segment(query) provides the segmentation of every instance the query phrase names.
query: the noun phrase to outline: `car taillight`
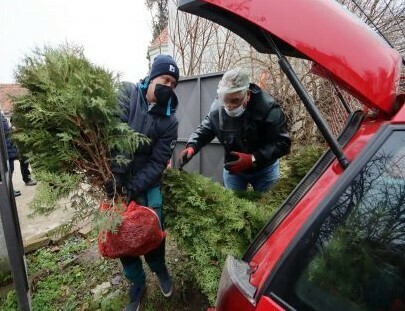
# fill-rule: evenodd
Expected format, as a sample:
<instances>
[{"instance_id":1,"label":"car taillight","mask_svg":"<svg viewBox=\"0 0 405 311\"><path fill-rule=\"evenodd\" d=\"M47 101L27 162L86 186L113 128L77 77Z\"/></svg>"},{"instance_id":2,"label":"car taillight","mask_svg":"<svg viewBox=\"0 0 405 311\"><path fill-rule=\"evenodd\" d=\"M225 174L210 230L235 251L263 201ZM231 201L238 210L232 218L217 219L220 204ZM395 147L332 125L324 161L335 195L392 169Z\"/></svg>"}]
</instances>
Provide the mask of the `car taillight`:
<instances>
[{"instance_id":1,"label":"car taillight","mask_svg":"<svg viewBox=\"0 0 405 311\"><path fill-rule=\"evenodd\" d=\"M256 287L252 286L249 282L250 274L250 267L246 262L236 259L232 256L228 256L225 263L220 280L216 304L216 311L232 310L231 306L238 305L239 308L240 306L249 303L252 307L256 305L256 301L254 299L254 295L256 291Z\"/></svg>"}]
</instances>

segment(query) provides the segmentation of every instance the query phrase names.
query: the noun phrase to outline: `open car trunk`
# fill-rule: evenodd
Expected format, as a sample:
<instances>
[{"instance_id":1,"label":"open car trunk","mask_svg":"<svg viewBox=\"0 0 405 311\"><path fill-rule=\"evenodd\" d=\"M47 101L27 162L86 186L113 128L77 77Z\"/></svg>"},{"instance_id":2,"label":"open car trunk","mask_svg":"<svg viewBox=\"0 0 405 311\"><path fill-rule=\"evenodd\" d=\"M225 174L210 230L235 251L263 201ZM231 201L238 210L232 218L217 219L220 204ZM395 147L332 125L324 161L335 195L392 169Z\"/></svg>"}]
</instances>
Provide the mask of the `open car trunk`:
<instances>
[{"instance_id":1,"label":"open car trunk","mask_svg":"<svg viewBox=\"0 0 405 311\"><path fill-rule=\"evenodd\" d=\"M398 52L393 49L376 34L335 1L313 0L309 1L295 0L258 0L254 1L232 0L179 0L179 10L200 16L215 22L234 32L244 39L260 52L265 53L275 53L271 43L272 40L283 55L305 58L311 60L319 66L316 73L332 79L348 92L360 100L363 104L391 115L396 112L395 102L399 85L401 58Z\"/></svg>"}]
</instances>

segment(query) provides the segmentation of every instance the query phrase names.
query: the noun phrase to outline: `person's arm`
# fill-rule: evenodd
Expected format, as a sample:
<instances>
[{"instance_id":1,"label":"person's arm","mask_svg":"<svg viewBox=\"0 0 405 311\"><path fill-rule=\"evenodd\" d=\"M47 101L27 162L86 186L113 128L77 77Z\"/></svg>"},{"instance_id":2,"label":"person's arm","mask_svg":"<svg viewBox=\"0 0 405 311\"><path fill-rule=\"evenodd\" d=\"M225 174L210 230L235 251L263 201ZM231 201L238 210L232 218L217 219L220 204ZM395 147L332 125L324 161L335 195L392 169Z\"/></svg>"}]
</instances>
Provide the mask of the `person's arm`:
<instances>
[{"instance_id":1,"label":"person's arm","mask_svg":"<svg viewBox=\"0 0 405 311\"><path fill-rule=\"evenodd\" d=\"M131 178L128 182L128 189L131 193L132 196L144 191L157 182L166 167L168 162L171 157L177 140L178 122L171 122L171 125L163 131L161 136L156 141L153 147L151 155L147 163L134 175Z\"/></svg>"},{"instance_id":2,"label":"person's arm","mask_svg":"<svg viewBox=\"0 0 405 311\"><path fill-rule=\"evenodd\" d=\"M186 147L192 147L195 149L195 153L196 153L203 147L210 142L215 138L215 133L212 122L209 115L207 115L200 125L198 127L191 135L187 143Z\"/></svg>"},{"instance_id":3,"label":"person's arm","mask_svg":"<svg viewBox=\"0 0 405 311\"><path fill-rule=\"evenodd\" d=\"M120 108L121 108L121 112L119 116L123 122L128 122L128 120L130 112L130 108L131 96L136 96L136 84L128 82L123 82L118 90L117 95L117 103Z\"/></svg>"},{"instance_id":4,"label":"person's arm","mask_svg":"<svg viewBox=\"0 0 405 311\"><path fill-rule=\"evenodd\" d=\"M184 149L180 153L178 160L178 165L181 170L199 151L203 147L215 138L216 134L215 133L214 126L211 119L210 114L206 116L206 117L199 126L194 133L192 133Z\"/></svg>"},{"instance_id":5,"label":"person's arm","mask_svg":"<svg viewBox=\"0 0 405 311\"><path fill-rule=\"evenodd\" d=\"M218 107L219 103L215 100L212 105L208 114L201 123L198 127L191 135L186 145L186 148L193 147L195 154L203 147L214 139L216 135L214 124L212 118L217 115L218 111Z\"/></svg>"},{"instance_id":6,"label":"person's arm","mask_svg":"<svg viewBox=\"0 0 405 311\"><path fill-rule=\"evenodd\" d=\"M120 87L117 93L117 104L120 108L120 114L116 116L121 119L123 123L127 123L129 118L130 110L131 96L137 96L136 89L136 84L128 82L123 82ZM121 164L116 163L116 161L112 160L111 167L112 171L115 175L120 174L126 174L128 167L128 163L127 165ZM119 152L116 150L111 150L111 158L113 159L118 156L121 156L127 159L130 159L130 154Z\"/></svg>"},{"instance_id":7,"label":"person's arm","mask_svg":"<svg viewBox=\"0 0 405 311\"><path fill-rule=\"evenodd\" d=\"M116 193L120 194L122 192L122 188L126 182L126 175L129 167L129 163L118 163L116 160L117 156L126 159L130 159L130 154L116 150L111 150L110 168L113 176L105 182L104 189L108 197L114 197ZM117 105L119 108L117 112L117 117L123 122L127 124L130 112L130 108L131 96L135 96L133 92L136 92L136 85L132 83L128 82L123 82L120 86L117 92Z\"/></svg>"},{"instance_id":8,"label":"person's arm","mask_svg":"<svg viewBox=\"0 0 405 311\"><path fill-rule=\"evenodd\" d=\"M291 142L287 129L286 118L283 112L280 107L274 106L269 112L267 116L264 121L265 123L265 132L264 134L267 142L262 146L255 152L253 154L256 160L257 165L260 165L261 162L266 162L270 161L273 162L284 155L288 154L290 150Z\"/></svg>"},{"instance_id":9,"label":"person's arm","mask_svg":"<svg viewBox=\"0 0 405 311\"><path fill-rule=\"evenodd\" d=\"M216 135L214 124L212 118L217 112L218 103L216 99L212 105L208 114L202 122L198 127L191 135L184 149L180 153L178 160L178 165L181 170L199 151L203 147L214 139Z\"/></svg>"}]
</instances>

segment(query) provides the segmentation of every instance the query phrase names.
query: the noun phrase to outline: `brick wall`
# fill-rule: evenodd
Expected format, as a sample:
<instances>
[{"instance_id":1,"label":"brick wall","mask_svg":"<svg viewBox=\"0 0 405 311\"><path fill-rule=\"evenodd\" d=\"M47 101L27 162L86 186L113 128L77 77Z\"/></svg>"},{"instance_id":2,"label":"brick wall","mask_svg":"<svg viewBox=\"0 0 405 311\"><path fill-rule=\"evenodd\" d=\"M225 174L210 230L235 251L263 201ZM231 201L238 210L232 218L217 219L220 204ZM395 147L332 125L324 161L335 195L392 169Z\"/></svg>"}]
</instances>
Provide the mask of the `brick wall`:
<instances>
[{"instance_id":1,"label":"brick wall","mask_svg":"<svg viewBox=\"0 0 405 311\"><path fill-rule=\"evenodd\" d=\"M0 109L8 116L11 114L13 105L10 96L14 96L19 95L25 92L25 89L20 86L19 84L0 84Z\"/></svg>"}]
</instances>

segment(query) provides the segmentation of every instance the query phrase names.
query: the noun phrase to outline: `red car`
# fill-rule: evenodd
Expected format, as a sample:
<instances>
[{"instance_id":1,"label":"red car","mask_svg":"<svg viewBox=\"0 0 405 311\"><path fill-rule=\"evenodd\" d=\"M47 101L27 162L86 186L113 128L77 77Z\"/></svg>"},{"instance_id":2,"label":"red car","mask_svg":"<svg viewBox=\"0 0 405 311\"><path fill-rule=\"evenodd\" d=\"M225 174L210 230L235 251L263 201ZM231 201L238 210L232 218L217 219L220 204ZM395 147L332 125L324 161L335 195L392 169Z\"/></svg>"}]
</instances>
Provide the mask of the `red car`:
<instances>
[{"instance_id":1,"label":"red car","mask_svg":"<svg viewBox=\"0 0 405 311\"><path fill-rule=\"evenodd\" d=\"M252 242L242 259L229 256L222 273L215 311L260 310L353 310L394 311L405 310L405 105L405 94L399 94L400 71L404 62L399 53L335 1L311 0L180 0L179 9L211 20L233 31L263 53L273 53L278 56L280 65L330 146L330 150L325 153ZM364 105L365 110L351 113L346 126L338 139L334 138L310 97L291 68L285 55L305 58L314 62L313 71L321 77L326 77L357 98ZM370 107L375 114L365 113Z\"/></svg>"}]
</instances>

